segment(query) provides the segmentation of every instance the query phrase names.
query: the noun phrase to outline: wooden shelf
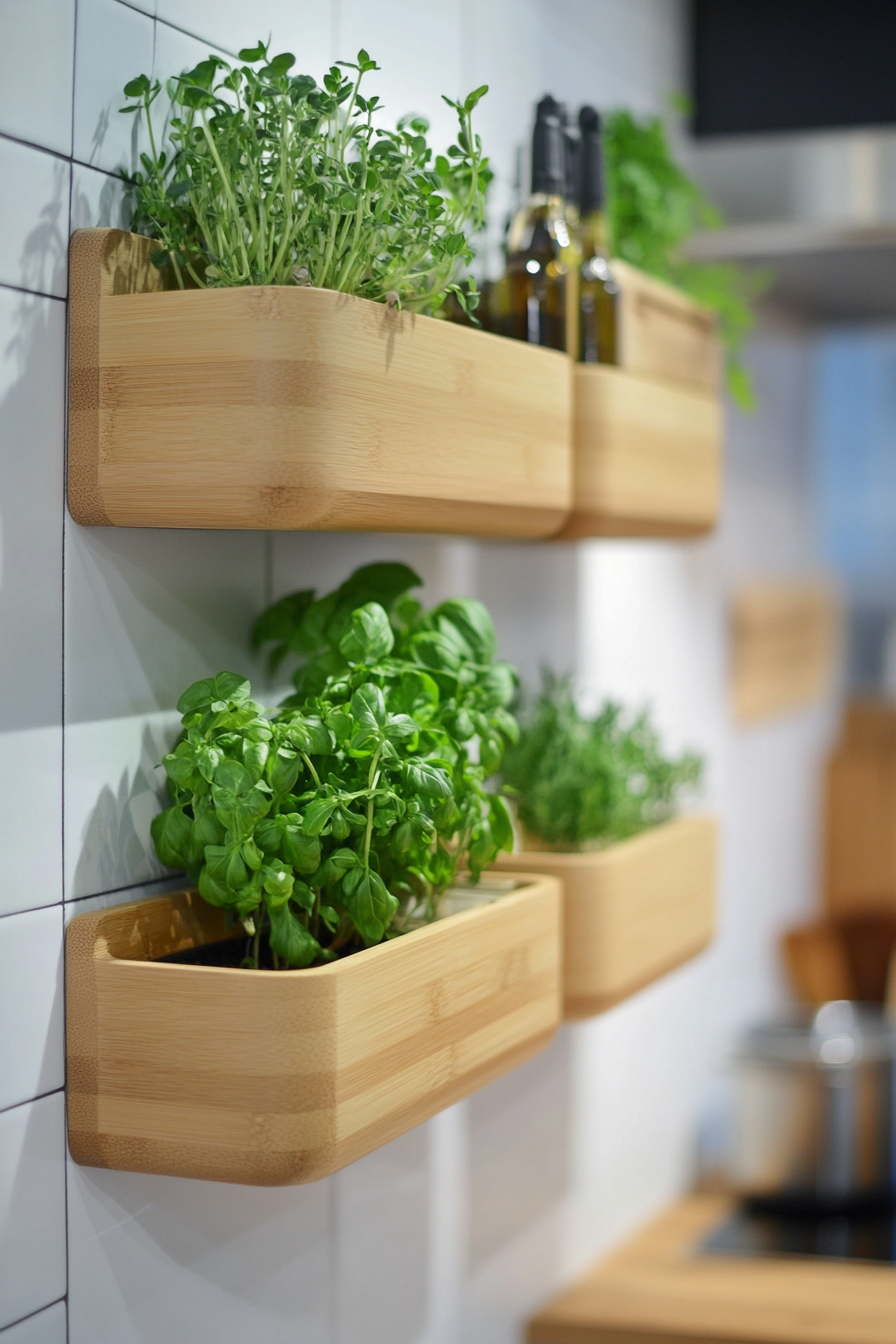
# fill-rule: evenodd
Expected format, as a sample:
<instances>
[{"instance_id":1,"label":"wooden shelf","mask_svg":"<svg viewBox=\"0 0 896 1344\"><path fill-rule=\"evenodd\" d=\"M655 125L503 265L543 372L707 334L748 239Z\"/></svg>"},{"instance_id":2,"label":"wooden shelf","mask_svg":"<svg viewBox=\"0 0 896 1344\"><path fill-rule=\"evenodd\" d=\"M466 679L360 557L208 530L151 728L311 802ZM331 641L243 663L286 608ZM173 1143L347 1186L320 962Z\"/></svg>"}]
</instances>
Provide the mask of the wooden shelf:
<instances>
[{"instance_id":1,"label":"wooden shelf","mask_svg":"<svg viewBox=\"0 0 896 1344\"><path fill-rule=\"evenodd\" d=\"M189 890L78 916L69 924L66 941L68 1110L69 1144L74 1161L91 1166L256 1185L308 1183L334 1173L534 1055L548 1044L560 1020L560 884L553 878L519 875L510 895L481 888L476 905L413 932L320 968L275 973L158 962L155 958L225 936L223 916Z\"/></svg>"},{"instance_id":2,"label":"wooden shelf","mask_svg":"<svg viewBox=\"0 0 896 1344\"><path fill-rule=\"evenodd\" d=\"M564 888L564 1015L567 1020L587 1017L608 1009L699 953L711 940L715 923L717 825L711 817L686 817L667 822L626 841L592 853L560 853L549 850L530 850L501 856L494 868L504 872L541 871L562 880Z\"/></svg>"},{"instance_id":3,"label":"wooden shelf","mask_svg":"<svg viewBox=\"0 0 896 1344\"><path fill-rule=\"evenodd\" d=\"M695 386L643 377L621 368L578 365L574 376L574 476L572 513L559 534L564 540L595 536L684 537L704 534L715 526L719 513L721 485L722 405L718 395Z\"/></svg>"},{"instance_id":4,"label":"wooden shelf","mask_svg":"<svg viewBox=\"0 0 896 1344\"><path fill-rule=\"evenodd\" d=\"M896 1267L786 1256L771 1258L699 1253L699 1243L734 1210L730 1200L711 1196L696 1196L680 1202L544 1307L529 1323L526 1339L533 1344L892 1344L896 1317Z\"/></svg>"},{"instance_id":5,"label":"wooden shelf","mask_svg":"<svg viewBox=\"0 0 896 1344\"><path fill-rule=\"evenodd\" d=\"M769 581L742 585L734 594L731 611L731 696L735 717L742 722L753 722L808 706L823 698L832 685L839 651L840 615L837 594L829 584L814 581L786 583Z\"/></svg>"},{"instance_id":6,"label":"wooden shelf","mask_svg":"<svg viewBox=\"0 0 896 1344\"><path fill-rule=\"evenodd\" d=\"M384 305L308 286L169 291L149 259L156 243L115 229L77 231L71 244L70 319L69 507L76 521L85 525L436 532L523 538L550 537L563 524L571 504L571 366L565 355L439 320L388 310Z\"/></svg>"},{"instance_id":7,"label":"wooden shelf","mask_svg":"<svg viewBox=\"0 0 896 1344\"><path fill-rule=\"evenodd\" d=\"M687 251L694 260L732 262L769 271L772 280L768 298L813 322L834 322L888 319L896 316L896 225L847 226L843 227L795 222L779 222L737 226L698 234L688 243Z\"/></svg>"},{"instance_id":8,"label":"wooden shelf","mask_svg":"<svg viewBox=\"0 0 896 1344\"><path fill-rule=\"evenodd\" d=\"M613 275L619 287L619 366L630 373L649 378L682 383L717 395L721 384L723 363L716 315L677 289L615 258L612 262Z\"/></svg>"}]
</instances>

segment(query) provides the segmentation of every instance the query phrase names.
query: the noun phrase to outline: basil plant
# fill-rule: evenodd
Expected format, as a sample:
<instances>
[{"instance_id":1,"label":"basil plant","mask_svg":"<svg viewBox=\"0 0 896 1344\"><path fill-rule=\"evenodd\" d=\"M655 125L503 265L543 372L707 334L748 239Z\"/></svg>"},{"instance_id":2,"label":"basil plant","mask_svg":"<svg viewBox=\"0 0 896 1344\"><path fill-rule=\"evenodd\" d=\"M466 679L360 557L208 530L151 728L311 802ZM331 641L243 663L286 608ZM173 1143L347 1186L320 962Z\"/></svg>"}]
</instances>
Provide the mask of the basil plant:
<instances>
[{"instance_id":1,"label":"basil plant","mask_svg":"<svg viewBox=\"0 0 896 1344\"><path fill-rule=\"evenodd\" d=\"M486 608L472 600L446 601L427 613L406 592L421 580L404 565L369 565L321 600L309 591L290 595L264 613L255 627L255 645L273 642L272 667L297 654L296 691L270 716L252 697L248 680L226 672L192 685L178 701L184 732L176 748L164 759L172 802L151 824L156 853L166 866L187 870L207 902L225 909L241 922L251 941L245 965L259 967L268 941L274 968L304 968L380 942L438 915L439 898L463 866L475 882L501 849L512 848L512 825L503 798L485 787L518 729L507 707L515 693L517 678L510 665L495 660L495 634Z\"/></svg>"}]
</instances>

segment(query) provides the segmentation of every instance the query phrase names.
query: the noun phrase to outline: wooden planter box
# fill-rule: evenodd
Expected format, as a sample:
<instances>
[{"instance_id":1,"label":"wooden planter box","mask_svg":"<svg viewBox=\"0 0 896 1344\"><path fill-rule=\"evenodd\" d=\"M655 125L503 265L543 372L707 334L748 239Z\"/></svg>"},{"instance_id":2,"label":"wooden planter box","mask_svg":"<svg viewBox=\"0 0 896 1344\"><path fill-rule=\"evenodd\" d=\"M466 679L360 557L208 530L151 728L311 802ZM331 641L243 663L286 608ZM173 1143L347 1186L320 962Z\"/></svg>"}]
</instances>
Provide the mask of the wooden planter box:
<instances>
[{"instance_id":1,"label":"wooden planter box","mask_svg":"<svg viewBox=\"0 0 896 1344\"><path fill-rule=\"evenodd\" d=\"M576 366L574 374L574 481L572 513L558 535L564 540L596 536L682 537L703 534L716 526L720 503L723 412L719 392L722 363L714 315L674 288L616 260L612 267L619 286L619 367Z\"/></svg>"},{"instance_id":2,"label":"wooden planter box","mask_svg":"<svg viewBox=\"0 0 896 1344\"><path fill-rule=\"evenodd\" d=\"M564 1015L567 1020L587 1017L608 1009L697 954L709 943L715 927L716 821L710 817L686 817L667 822L637 836L595 852L526 851L502 856L494 867L501 872L540 871L562 879L564 886Z\"/></svg>"},{"instance_id":3,"label":"wooden planter box","mask_svg":"<svg viewBox=\"0 0 896 1344\"><path fill-rule=\"evenodd\" d=\"M574 374L574 477L572 513L558 535L562 540L594 536L679 537L699 535L713 529L718 518L721 487L722 406L718 396L695 387L641 377L620 368L578 365Z\"/></svg>"},{"instance_id":4,"label":"wooden planter box","mask_svg":"<svg viewBox=\"0 0 896 1344\"><path fill-rule=\"evenodd\" d=\"M840 617L838 598L830 585L822 582L766 582L743 585L733 596L731 615L731 694L735 717L742 722L753 722L807 706L822 699L832 686L839 651Z\"/></svg>"},{"instance_id":5,"label":"wooden planter box","mask_svg":"<svg viewBox=\"0 0 896 1344\"><path fill-rule=\"evenodd\" d=\"M318 969L273 972L210 968L150 960L225 936L223 916L190 890L77 916L66 933L69 1144L74 1160L85 1165L256 1185L281 1185L311 1182L337 1171L524 1061L548 1045L560 1019L560 885L551 878L518 876L516 889L394 940Z\"/></svg>"},{"instance_id":6,"label":"wooden planter box","mask_svg":"<svg viewBox=\"0 0 896 1344\"><path fill-rule=\"evenodd\" d=\"M619 366L628 372L649 378L686 384L711 393L718 393L722 381L723 363L716 315L677 289L617 259L612 262L613 275L619 287Z\"/></svg>"},{"instance_id":7,"label":"wooden planter box","mask_svg":"<svg viewBox=\"0 0 896 1344\"><path fill-rule=\"evenodd\" d=\"M70 319L69 506L74 520L86 525L211 528L414 531L531 538L554 535L571 508L571 365L564 355L439 320L389 310L383 305L309 286L164 291L161 273L148 262L156 243L118 230L93 229L76 232L71 244Z\"/></svg>"}]
</instances>

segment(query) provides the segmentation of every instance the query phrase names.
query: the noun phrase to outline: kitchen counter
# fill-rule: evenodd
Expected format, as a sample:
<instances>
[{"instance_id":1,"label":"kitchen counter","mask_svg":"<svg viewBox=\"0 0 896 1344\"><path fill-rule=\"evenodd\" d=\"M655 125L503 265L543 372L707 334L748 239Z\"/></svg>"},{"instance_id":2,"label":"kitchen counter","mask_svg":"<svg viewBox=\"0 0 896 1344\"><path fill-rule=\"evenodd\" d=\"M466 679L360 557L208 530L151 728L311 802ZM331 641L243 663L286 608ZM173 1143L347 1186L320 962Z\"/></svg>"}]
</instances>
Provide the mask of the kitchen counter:
<instances>
[{"instance_id":1,"label":"kitchen counter","mask_svg":"<svg viewBox=\"0 0 896 1344\"><path fill-rule=\"evenodd\" d=\"M678 1203L541 1310L528 1325L527 1344L894 1344L896 1340L896 1266L789 1257L769 1259L695 1254L695 1246L732 1211L727 1198L700 1195Z\"/></svg>"}]
</instances>

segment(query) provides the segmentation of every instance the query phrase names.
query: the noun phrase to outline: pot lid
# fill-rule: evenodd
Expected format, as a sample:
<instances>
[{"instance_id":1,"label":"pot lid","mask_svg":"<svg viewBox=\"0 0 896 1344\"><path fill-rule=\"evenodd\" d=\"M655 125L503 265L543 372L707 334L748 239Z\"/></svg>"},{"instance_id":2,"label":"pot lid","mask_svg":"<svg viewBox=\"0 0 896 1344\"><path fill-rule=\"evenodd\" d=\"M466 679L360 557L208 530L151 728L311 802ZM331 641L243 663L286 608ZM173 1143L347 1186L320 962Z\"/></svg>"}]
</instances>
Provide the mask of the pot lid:
<instances>
[{"instance_id":1,"label":"pot lid","mask_svg":"<svg viewBox=\"0 0 896 1344\"><path fill-rule=\"evenodd\" d=\"M841 1000L824 1004L814 1012L806 1012L755 1026L745 1034L735 1052L735 1059L742 1061L789 1064L805 1064L826 1069L851 1068L862 1062L873 1062L896 1058L896 1023L880 1011L867 1005Z\"/></svg>"}]
</instances>

